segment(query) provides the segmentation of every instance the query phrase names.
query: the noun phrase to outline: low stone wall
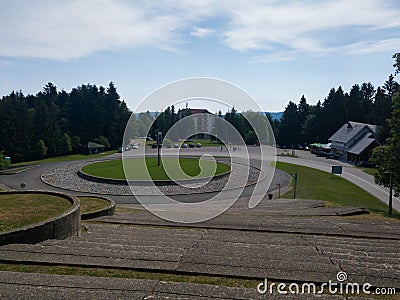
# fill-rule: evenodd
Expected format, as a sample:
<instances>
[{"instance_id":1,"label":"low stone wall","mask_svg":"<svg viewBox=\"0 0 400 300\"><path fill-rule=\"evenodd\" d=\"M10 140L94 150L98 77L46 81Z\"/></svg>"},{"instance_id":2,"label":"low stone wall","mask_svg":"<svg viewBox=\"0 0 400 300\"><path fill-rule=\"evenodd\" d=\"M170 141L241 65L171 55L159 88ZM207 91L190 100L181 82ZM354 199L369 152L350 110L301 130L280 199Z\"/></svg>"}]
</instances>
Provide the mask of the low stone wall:
<instances>
[{"instance_id":1,"label":"low stone wall","mask_svg":"<svg viewBox=\"0 0 400 300\"><path fill-rule=\"evenodd\" d=\"M60 215L46 219L46 220L20 228L14 229L6 232L0 233L0 245L15 243L21 243L34 244L49 239L64 239L70 236L79 235L80 231L80 203L77 197L55 192L45 191L7 191L0 194L44 194L57 196L66 199L71 203L71 207L66 211Z\"/></svg>"},{"instance_id":2,"label":"low stone wall","mask_svg":"<svg viewBox=\"0 0 400 300\"><path fill-rule=\"evenodd\" d=\"M98 198L103 199L109 202L109 206L103 209L102 209L95 211L81 214L81 220L86 220L95 218L103 216L110 216L114 214L115 210L115 204L112 200L105 197L96 196L92 196Z\"/></svg>"},{"instance_id":3,"label":"low stone wall","mask_svg":"<svg viewBox=\"0 0 400 300\"><path fill-rule=\"evenodd\" d=\"M86 180L87 180L100 183L105 183L119 185L128 185L128 183L126 180L120 179L116 179L100 177L94 175L90 175L82 171L82 170L83 167L78 170L78 176Z\"/></svg>"}]
</instances>

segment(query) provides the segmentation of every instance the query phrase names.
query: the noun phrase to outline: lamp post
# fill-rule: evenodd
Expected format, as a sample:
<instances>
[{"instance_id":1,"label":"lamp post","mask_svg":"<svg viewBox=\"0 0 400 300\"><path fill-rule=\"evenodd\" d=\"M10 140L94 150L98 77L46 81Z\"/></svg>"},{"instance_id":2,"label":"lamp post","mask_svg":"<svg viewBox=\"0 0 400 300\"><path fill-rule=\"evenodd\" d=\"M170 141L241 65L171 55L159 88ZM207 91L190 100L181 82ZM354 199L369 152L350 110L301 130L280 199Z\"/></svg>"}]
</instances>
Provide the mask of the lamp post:
<instances>
[{"instance_id":1,"label":"lamp post","mask_svg":"<svg viewBox=\"0 0 400 300\"><path fill-rule=\"evenodd\" d=\"M296 199L296 195L297 183L297 175L298 175L296 171L293 175L292 173L292 175L294 179L294 188L293 199Z\"/></svg>"},{"instance_id":2,"label":"lamp post","mask_svg":"<svg viewBox=\"0 0 400 300\"><path fill-rule=\"evenodd\" d=\"M277 184L278 188L278 198L280 198L281 194L281 184L279 183Z\"/></svg>"},{"instance_id":3,"label":"lamp post","mask_svg":"<svg viewBox=\"0 0 400 300\"><path fill-rule=\"evenodd\" d=\"M160 149L162 145L162 132L158 132L157 137L157 146L158 156L157 154L158 160L158 166L160 166Z\"/></svg>"},{"instance_id":4,"label":"lamp post","mask_svg":"<svg viewBox=\"0 0 400 300\"><path fill-rule=\"evenodd\" d=\"M392 215L392 211L393 193L393 177L394 173L392 172L384 172L389 175L389 204L388 202L389 209L389 215Z\"/></svg>"}]
</instances>

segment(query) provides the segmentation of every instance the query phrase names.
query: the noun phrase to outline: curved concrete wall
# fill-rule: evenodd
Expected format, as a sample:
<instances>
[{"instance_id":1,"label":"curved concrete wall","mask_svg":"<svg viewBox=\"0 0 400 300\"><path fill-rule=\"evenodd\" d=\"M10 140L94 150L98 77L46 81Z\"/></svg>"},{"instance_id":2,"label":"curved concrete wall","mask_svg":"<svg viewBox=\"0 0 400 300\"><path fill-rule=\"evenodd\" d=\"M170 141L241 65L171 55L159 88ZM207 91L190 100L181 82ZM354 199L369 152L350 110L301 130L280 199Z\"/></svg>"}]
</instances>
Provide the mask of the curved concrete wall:
<instances>
[{"instance_id":1,"label":"curved concrete wall","mask_svg":"<svg viewBox=\"0 0 400 300\"><path fill-rule=\"evenodd\" d=\"M1 233L0 234L0 245L15 243L23 243L34 244L49 239L64 239L70 236L79 235L80 231L80 203L78 198L60 193L47 191L9 191L5 192L1 192L0 194L46 194L61 197L67 200L71 203L71 207L66 211L60 215L44 220L40 222L16 229Z\"/></svg>"},{"instance_id":2,"label":"curved concrete wall","mask_svg":"<svg viewBox=\"0 0 400 300\"><path fill-rule=\"evenodd\" d=\"M85 220L99 217L104 216L110 216L114 214L115 210L115 204L112 200L105 197L95 196L91 196L94 197L106 200L109 202L109 206L103 209L102 209L95 211L81 214L81 220Z\"/></svg>"}]
</instances>

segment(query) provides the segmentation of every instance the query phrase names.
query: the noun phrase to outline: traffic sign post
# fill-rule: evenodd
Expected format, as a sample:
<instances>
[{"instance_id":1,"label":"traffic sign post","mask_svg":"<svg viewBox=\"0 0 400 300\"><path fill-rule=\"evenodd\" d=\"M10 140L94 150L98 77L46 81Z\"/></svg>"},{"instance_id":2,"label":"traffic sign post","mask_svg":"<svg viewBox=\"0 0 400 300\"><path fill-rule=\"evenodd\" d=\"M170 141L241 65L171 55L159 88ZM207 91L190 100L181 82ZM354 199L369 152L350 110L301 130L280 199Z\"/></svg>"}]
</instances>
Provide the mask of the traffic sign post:
<instances>
[{"instance_id":1,"label":"traffic sign post","mask_svg":"<svg viewBox=\"0 0 400 300\"><path fill-rule=\"evenodd\" d=\"M341 166L332 166L331 174L332 172L332 174L341 175L342 173L343 167Z\"/></svg>"},{"instance_id":2,"label":"traffic sign post","mask_svg":"<svg viewBox=\"0 0 400 300\"><path fill-rule=\"evenodd\" d=\"M162 143L162 132L158 132L157 137L157 141L158 157L158 166L160 166L160 150Z\"/></svg>"}]
</instances>

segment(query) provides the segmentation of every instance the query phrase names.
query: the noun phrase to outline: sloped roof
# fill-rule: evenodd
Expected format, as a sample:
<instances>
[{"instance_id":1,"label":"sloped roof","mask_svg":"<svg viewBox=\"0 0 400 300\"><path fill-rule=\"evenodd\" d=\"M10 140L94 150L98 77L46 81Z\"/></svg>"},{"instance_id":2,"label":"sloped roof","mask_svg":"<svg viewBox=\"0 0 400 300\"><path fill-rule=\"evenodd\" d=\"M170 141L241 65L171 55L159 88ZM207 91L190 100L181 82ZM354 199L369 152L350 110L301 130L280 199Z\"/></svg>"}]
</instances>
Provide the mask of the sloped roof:
<instances>
[{"instance_id":1,"label":"sloped roof","mask_svg":"<svg viewBox=\"0 0 400 300\"><path fill-rule=\"evenodd\" d=\"M378 130L379 126L370 124L363 123L351 121L347 122L349 123L354 127L361 126L365 126L365 125L369 127L374 134L377 134L378 132Z\"/></svg>"},{"instance_id":2,"label":"sloped roof","mask_svg":"<svg viewBox=\"0 0 400 300\"><path fill-rule=\"evenodd\" d=\"M212 114L206 109L190 109L192 114L196 114L203 113Z\"/></svg>"},{"instance_id":3,"label":"sloped roof","mask_svg":"<svg viewBox=\"0 0 400 300\"><path fill-rule=\"evenodd\" d=\"M347 143L351 140L361 131L366 127L370 132L374 133L377 128L377 126L363 123L352 122L350 121L345 124L329 138L329 141L341 142L342 143Z\"/></svg>"},{"instance_id":4,"label":"sloped roof","mask_svg":"<svg viewBox=\"0 0 400 300\"><path fill-rule=\"evenodd\" d=\"M378 143L376 139L375 138L365 137L361 139L352 147L352 148L348 150L348 152L353 154L358 155L360 154L372 144L375 142Z\"/></svg>"},{"instance_id":5,"label":"sloped roof","mask_svg":"<svg viewBox=\"0 0 400 300\"><path fill-rule=\"evenodd\" d=\"M91 142L90 142L87 144L87 148L105 148L105 146L97 143Z\"/></svg>"}]
</instances>

